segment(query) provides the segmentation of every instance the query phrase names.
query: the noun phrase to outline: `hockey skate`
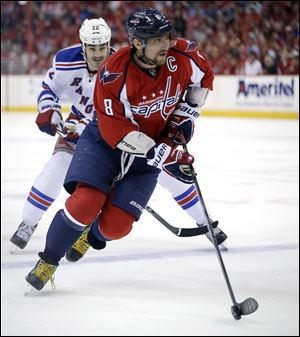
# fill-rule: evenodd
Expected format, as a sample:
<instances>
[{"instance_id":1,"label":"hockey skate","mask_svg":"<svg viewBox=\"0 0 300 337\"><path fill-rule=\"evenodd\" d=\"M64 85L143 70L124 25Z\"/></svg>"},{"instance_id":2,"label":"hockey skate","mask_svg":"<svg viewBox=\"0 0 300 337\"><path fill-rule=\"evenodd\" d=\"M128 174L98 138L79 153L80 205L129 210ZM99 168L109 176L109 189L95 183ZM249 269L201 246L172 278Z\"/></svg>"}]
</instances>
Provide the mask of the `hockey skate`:
<instances>
[{"instance_id":1,"label":"hockey skate","mask_svg":"<svg viewBox=\"0 0 300 337\"><path fill-rule=\"evenodd\" d=\"M91 227L91 225L84 230L79 238L73 245L66 253L66 259L70 262L75 262L82 258L90 247L92 247L97 250L105 249L106 245L106 241L101 241L95 237L92 231L90 231Z\"/></svg>"},{"instance_id":2,"label":"hockey skate","mask_svg":"<svg viewBox=\"0 0 300 337\"><path fill-rule=\"evenodd\" d=\"M54 274L56 270L57 266L55 265L49 264L44 261L44 260L40 259L37 263L36 265L33 269L25 278L26 280L30 285L31 286L37 290L41 290L48 281L50 280L51 285L53 289L55 288L54 279Z\"/></svg>"},{"instance_id":3,"label":"hockey skate","mask_svg":"<svg viewBox=\"0 0 300 337\"><path fill-rule=\"evenodd\" d=\"M89 225L82 233L78 239L73 245L72 247L68 249L65 256L68 261L71 262L75 262L82 258L91 246L89 242L88 241L88 234L90 230L90 226Z\"/></svg>"},{"instance_id":4,"label":"hockey skate","mask_svg":"<svg viewBox=\"0 0 300 337\"><path fill-rule=\"evenodd\" d=\"M10 239L11 242L16 246L21 249L24 249L34 232L37 227L38 223L33 226L26 225L23 221L22 221L18 228L11 238ZM14 246L11 250L11 252L13 252L15 247Z\"/></svg>"}]
</instances>

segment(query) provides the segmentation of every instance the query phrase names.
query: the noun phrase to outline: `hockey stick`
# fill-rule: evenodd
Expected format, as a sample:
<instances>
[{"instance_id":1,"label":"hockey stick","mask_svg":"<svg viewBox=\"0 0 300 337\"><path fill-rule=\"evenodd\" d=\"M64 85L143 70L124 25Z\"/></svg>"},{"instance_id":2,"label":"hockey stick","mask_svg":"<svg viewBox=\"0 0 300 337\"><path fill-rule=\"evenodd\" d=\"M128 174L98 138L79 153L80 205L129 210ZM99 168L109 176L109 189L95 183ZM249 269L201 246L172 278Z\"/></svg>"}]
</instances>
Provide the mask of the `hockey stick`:
<instances>
[{"instance_id":1,"label":"hockey stick","mask_svg":"<svg viewBox=\"0 0 300 337\"><path fill-rule=\"evenodd\" d=\"M189 166L193 181L195 185L198 196L199 196L200 202L204 212L208 226L208 230L213 238L213 242L218 258L222 271L224 277L228 288L233 305L231 308L231 312L235 320L241 319L241 316L251 314L257 310L258 306L258 302L253 298L248 298L240 303L237 302L234 295L229 279L218 245L214 234L212 224L210 221L208 214L200 188L196 177L196 173L192 164ZM187 144L183 144L184 151L188 154Z\"/></svg>"},{"instance_id":2,"label":"hockey stick","mask_svg":"<svg viewBox=\"0 0 300 337\"><path fill-rule=\"evenodd\" d=\"M206 234L209 230L207 226L203 226L194 228L181 228L175 227L171 225L149 206L146 206L145 209L153 216L163 225L169 230L177 236L180 237L189 237L201 235ZM218 221L214 221L211 225L213 228L217 227L218 223Z\"/></svg>"}]
</instances>

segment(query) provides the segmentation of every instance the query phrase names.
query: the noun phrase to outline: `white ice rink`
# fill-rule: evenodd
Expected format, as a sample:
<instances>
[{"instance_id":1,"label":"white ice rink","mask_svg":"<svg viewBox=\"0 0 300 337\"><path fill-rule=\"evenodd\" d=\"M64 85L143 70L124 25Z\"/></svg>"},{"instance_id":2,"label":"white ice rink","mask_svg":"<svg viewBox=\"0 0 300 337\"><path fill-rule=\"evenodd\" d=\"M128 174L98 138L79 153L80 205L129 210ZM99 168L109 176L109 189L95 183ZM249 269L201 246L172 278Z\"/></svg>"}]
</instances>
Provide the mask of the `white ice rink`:
<instances>
[{"instance_id":1,"label":"white ice rink","mask_svg":"<svg viewBox=\"0 0 300 337\"><path fill-rule=\"evenodd\" d=\"M258 311L235 322L230 312L231 300L213 246L205 236L189 238L177 238L150 215L144 213L129 236L117 241L109 243L104 251L90 250L81 262L74 264L63 261L56 273L56 290L47 284L42 291L24 296L25 284L24 276L32 269L38 259L37 253L44 248L45 234L53 216L62 206L67 195L64 191L46 214L25 250L11 256L9 238L20 223L23 204L33 181L52 152L55 139L39 132L34 123L35 114L2 114L2 151L1 274L1 336L8 336L89 336L278 336L295 336L299 335L299 167L299 121L220 118L201 118L197 123L196 134L189 147L190 152L195 155L199 183L204 197L214 218L219 220L220 226L228 235L227 245L229 250L222 254L237 301L241 302L248 297L254 297L259 303ZM195 226L193 222L176 204L164 189L158 186L149 205L175 226Z\"/></svg>"}]
</instances>

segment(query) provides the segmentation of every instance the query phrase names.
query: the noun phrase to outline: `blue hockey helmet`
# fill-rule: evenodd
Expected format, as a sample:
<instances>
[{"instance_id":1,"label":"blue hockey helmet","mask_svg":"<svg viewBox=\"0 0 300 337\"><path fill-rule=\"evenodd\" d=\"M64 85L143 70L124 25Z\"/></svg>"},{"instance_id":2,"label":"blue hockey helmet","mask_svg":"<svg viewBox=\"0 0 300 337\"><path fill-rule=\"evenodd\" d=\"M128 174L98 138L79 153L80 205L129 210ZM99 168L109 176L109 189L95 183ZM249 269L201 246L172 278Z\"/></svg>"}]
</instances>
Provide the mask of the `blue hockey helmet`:
<instances>
[{"instance_id":1,"label":"blue hockey helmet","mask_svg":"<svg viewBox=\"0 0 300 337\"><path fill-rule=\"evenodd\" d=\"M171 33L173 29L170 20L167 19L165 15L155 9L151 8L143 8L145 9L137 10L133 11L128 17L126 25L129 40L131 44L134 38L144 41L149 38L158 37L165 33Z\"/></svg>"}]
</instances>

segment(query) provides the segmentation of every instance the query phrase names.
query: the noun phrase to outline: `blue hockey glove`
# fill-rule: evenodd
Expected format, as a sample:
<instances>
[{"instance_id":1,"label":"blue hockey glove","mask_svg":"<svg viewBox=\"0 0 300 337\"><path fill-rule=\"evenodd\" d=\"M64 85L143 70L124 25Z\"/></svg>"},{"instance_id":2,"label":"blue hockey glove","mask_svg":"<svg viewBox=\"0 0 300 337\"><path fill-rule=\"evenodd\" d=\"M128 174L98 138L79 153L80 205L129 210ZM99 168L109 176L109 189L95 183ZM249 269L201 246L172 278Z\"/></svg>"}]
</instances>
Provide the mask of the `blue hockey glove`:
<instances>
[{"instance_id":1,"label":"blue hockey glove","mask_svg":"<svg viewBox=\"0 0 300 337\"><path fill-rule=\"evenodd\" d=\"M169 125L168 136L174 143L179 145L186 144L190 141L193 135L194 131L194 121L199 117L198 109L194 108L191 103L181 101L183 102L178 103L170 120Z\"/></svg>"},{"instance_id":2,"label":"blue hockey glove","mask_svg":"<svg viewBox=\"0 0 300 337\"><path fill-rule=\"evenodd\" d=\"M189 117L179 116L174 115L171 119L169 125L168 136L174 143L179 145L186 144L189 142L193 135L194 131L194 124L193 120Z\"/></svg>"},{"instance_id":3,"label":"blue hockey glove","mask_svg":"<svg viewBox=\"0 0 300 337\"><path fill-rule=\"evenodd\" d=\"M156 167L164 171L178 180L184 183L190 184L194 182L193 181L191 173L189 167L194 161L194 157L192 155L188 154L181 150L173 149L165 143L163 143L156 146L149 151L148 158L148 164Z\"/></svg>"}]
</instances>

